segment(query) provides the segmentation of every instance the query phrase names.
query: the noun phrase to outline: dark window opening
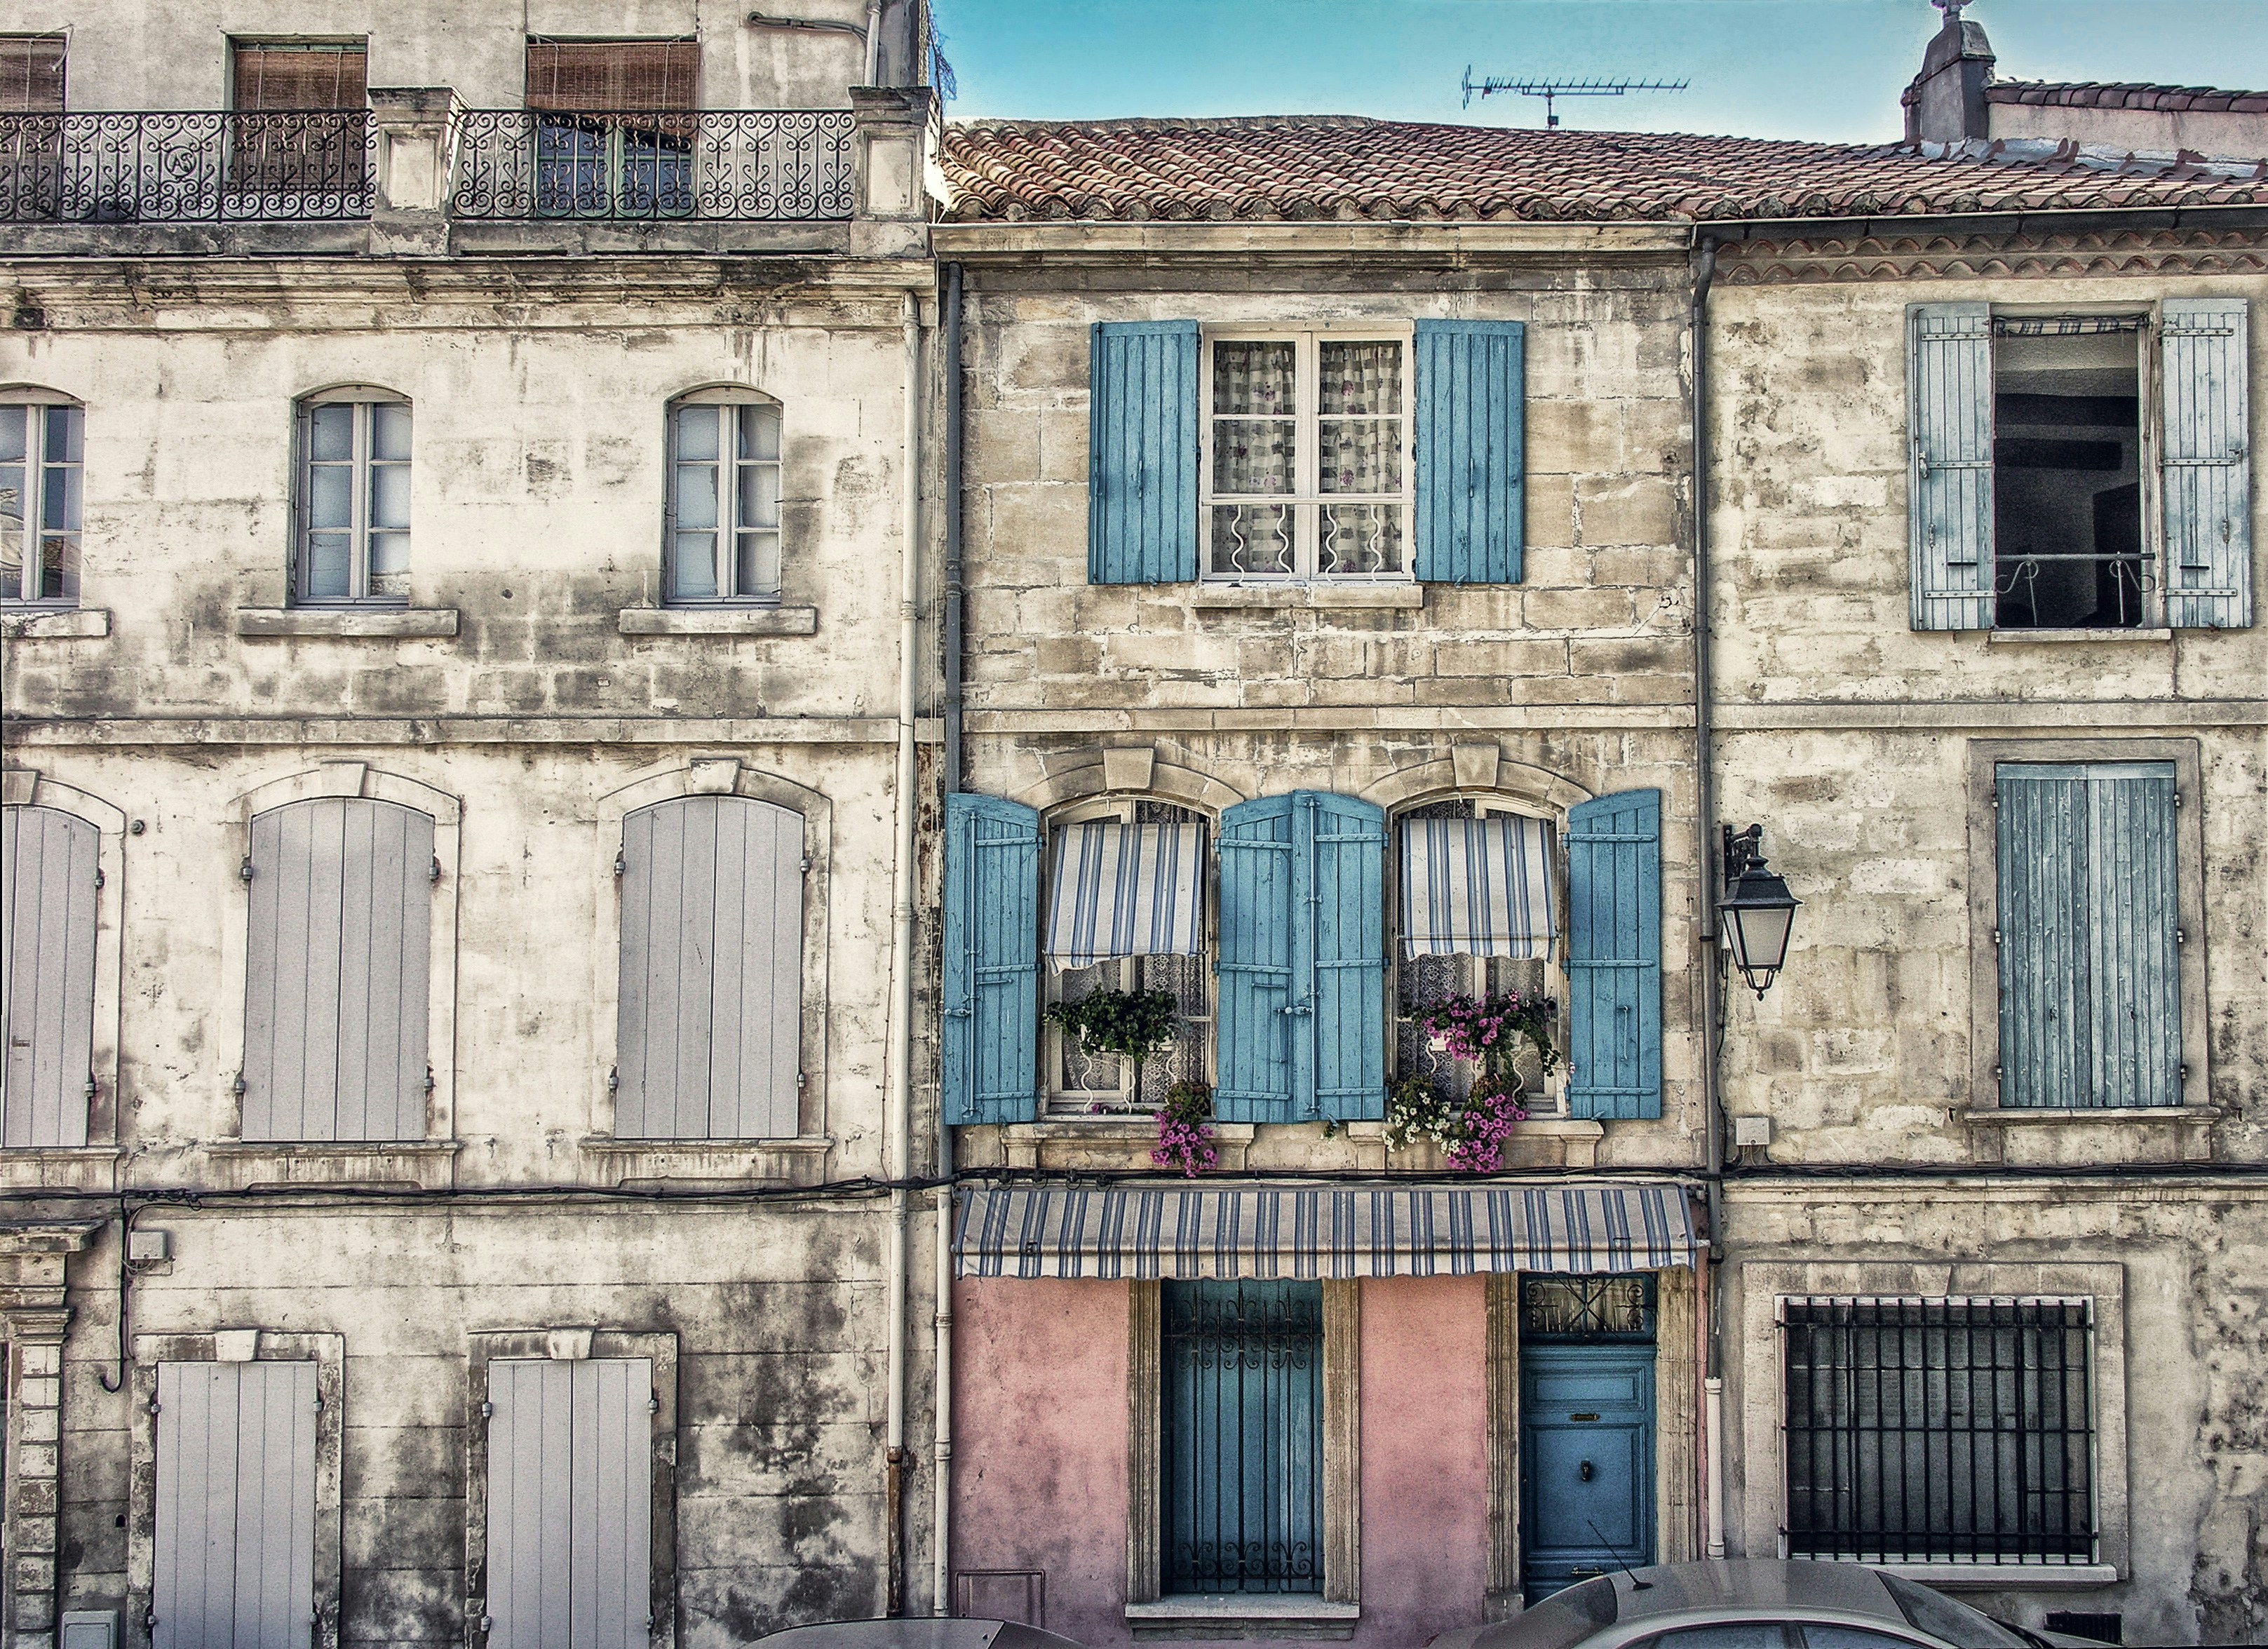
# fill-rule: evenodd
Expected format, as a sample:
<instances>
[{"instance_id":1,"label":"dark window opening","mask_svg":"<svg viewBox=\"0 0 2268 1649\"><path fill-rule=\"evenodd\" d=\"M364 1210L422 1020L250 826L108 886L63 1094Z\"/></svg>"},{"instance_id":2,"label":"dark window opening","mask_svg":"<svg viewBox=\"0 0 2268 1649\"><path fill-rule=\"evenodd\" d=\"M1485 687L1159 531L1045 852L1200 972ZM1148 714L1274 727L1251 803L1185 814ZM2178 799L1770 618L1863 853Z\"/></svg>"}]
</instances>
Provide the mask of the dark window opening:
<instances>
[{"instance_id":1,"label":"dark window opening","mask_svg":"<svg viewBox=\"0 0 2268 1649\"><path fill-rule=\"evenodd\" d=\"M1996 319L1994 349L1995 624L2001 629L2133 628L2147 622L2148 601L2157 586L2141 530L2139 321L2124 316Z\"/></svg>"},{"instance_id":2,"label":"dark window opening","mask_svg":"<svg viewBox=\"0 0 2268 1649\"><path fill-rule=\"evenodd\" d=\"M2066 1635L2084 1638L2115 1645L2123 1644L2123 1615L2114 1612L2049 1611L2044 1617L2045 1630Z\"/></svg>"},{"instance_id":3,"label":"dark window opening","mask_svg":"<svg viewBox=\"0 0 2268 1649\"><path fill-rule=\"evenodd\" d=\"M683 217L694 211L694 146L700 129L696 107L697 44L691 41L565 41L531 40L526 48L525 102L540 114L535 126L536 213L545 217L600 216Z\"/></svg>"}]
</instances>

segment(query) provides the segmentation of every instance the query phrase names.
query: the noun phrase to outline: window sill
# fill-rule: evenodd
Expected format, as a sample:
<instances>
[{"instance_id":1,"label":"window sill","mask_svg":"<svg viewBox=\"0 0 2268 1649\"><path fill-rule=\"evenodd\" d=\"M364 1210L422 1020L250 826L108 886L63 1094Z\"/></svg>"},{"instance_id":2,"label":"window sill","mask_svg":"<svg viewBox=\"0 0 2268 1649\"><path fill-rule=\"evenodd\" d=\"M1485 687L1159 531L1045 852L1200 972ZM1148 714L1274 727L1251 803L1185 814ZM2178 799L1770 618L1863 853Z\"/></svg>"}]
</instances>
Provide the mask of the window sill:
<instances>
[{"instance_id":1,"label":"window sill","mask_svg":"<svg viewBox=\"0 0 2268 1649\"><path fill-rule=\"evenodd\" d=\"M634 1181L664 1180L813 1185L823 1177L826 1156L835 1143L826 1137L749 1140L626 1140L607 1136L589 1136L581 1142L585 1156L584 1184L615 1187Z\"/></svg>"},{"instance_id":2,"label":"window sill","mask_svg":"<svg viewBox=\"0 0 2268 1649\"><path fill-rule=\"evenodd\" d=\"M114 1166L123 1152L118 1146L27 1146L0 1149L0 1189L17 1191L52 1189L107 1192L114 1188Z\"/></svg>"},{"instance_id":3,"label":"window sill","mask_svg":"<svg viewBox=\"0 0 2268 1649\"><path fill-rule=\"evenodd\" d=\"M1255 1638L1344 1640L1351 1638L1362 1614L1359 1604L1329 1601L1318 1597L1277 1594L1207 1594L1167 1597L1152 1602L1124 1604L1123 1614L1136 1640Z\"/></svg>"},{"instance_id":4,"label":"window sill","mask_svg":"<svg viewBox=\"0 0 2268 1649\"><path fill-rule=\"evenodd\" d=\"M2170 643L2175 632L2170 628L2144 628L2140 629L1992 629L1985 632L1988 645L2054 644Z\"/></svg>"},{"instance_id":5,"label":"window sill","mask_svg":"<svg viewBox=\"0 0 2268 1649\"><path fill-rule=\"evenodd\" d=\"M446 1189L453 1184L454 1159L461 1145L457 1141L409 1141L364 1143L317 1141L306 1143L224 1141L205 1144L216 1189L245 1189L258 1186L407 1184L427 1189Z\"/></svg>"},{"instance_id":6,"label":"window sill","mask_svg":"<svg viewBox=\"0 0 2268 1649\"><path fill-rule=\"evenodd\" d=\"M1190 605L1196 611L1262 608L1359 609L1421 609L1425 602L1423 585L1410 584L1331 585L1260 584L1256 585L1201 584L1190 593Z\"/></svg>"},{"instance_id":7,"label":"window sill","mask_svg":"<svg viewBox=\"0 0 2268 1649\"><path fill-rule=\"evenodd\" d=\"M738 608L687 608L636 607L620 610L617 630L623 636L806 636L816 634L818 615L815 607L783 607Z\"/></svg>"},{"instance_id":8,"label":"window sill","mask_svg":"<svg viewBox=\"0 0 2268 1649\"><path fill-rule=\"evenodd\" d=\"M110 635L110 613L106 609L23 607L0 609L0 637L33 640L54 639L99 639Z\"/></svg>"},{"instance_id":9,"label":"window sill","mask_svg":"<svg viewBox=\"0 0 2268 1649\"><path fill-rule=\"evenodd\" d=\"M2072 1564L1960 1563L1868 1563L1867 1567L1940 1588L1960 1590L1990 1590L2089 1589L2117 1584L2122 1579L2117 1567L2108 1564Z\"/></svg>"},{"instance_id":10,"label":"window sill","mask_svg":"<svg viewBox=\"0 0 2268 1649\"><path fill-rule=\"evenodd\" d=\"M2037 1123L2052 1124L2122 1123L2211 1123L2220 1120L2223 1112L2213 1107L2132 1108L2106 1107L2070 1109L1976 1108L1960 1113L1971 1125L2016 1126Z\"/></svg>"},{"instance_id":11,"label":"window sill","mask_svg":"<svg viewBox=\"0 0 2268 1649\"><path fill-rule=\"evenodd\" d=\"M459 635L459 610L453 608L372 608L363 610L342 608L296 607L275 609L239 608L235 616L236 635L247 638L447 638Z\"/></svg>"}]
</instances>

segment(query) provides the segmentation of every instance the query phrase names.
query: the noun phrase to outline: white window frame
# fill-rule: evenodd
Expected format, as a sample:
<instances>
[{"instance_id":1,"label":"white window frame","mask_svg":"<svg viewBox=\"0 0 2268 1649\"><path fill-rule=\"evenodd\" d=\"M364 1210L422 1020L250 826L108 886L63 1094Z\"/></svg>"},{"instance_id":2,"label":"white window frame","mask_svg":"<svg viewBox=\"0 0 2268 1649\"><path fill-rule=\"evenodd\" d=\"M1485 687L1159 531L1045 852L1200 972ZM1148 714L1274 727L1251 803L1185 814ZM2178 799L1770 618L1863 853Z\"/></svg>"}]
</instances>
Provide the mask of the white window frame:
<instances>
[{"instance_id":1,"label":"white window frame","mask_svg":"<svg viewBox=\"0 0 2268 1649\"><path fill-rule=\"evenodd\" d=\"M313 393L300 398L295 411L292 530L290 586L292 604L303 607L380 607L399 608L409 605L409 594L372 593L370 497L374 464L398 465L415 476L416 417L410 399L395 392L372 386L348 386ZM344 596L310 593L313 477L313 420L319 409L344 404L353 409L349 564L349 593ZM412 459L376 460L372 454L372 408L379 404L398 405L410 415ZM415 548L413 528L384 530L401 532Z\"/></svg>"},{"instance_id":2,"label":"white window frame","mask_svg":"<svg viewBox=\"0 0 2268 1649\"><path fill-rule=\"evenodd\" d=\"M784 406L778 400L750 389L734 387L696 391L673 398L666 406L665 426L665 514L663 526L662 588L664 607L688 608L779 607L785 581L787 542L784 490L786 437ZM729 410L731 418L720 421L718 469L718 522L712 529L718 541L716 595L687 596L679 593L677 549L679 506L678 414L686 409L709 407ZM777 541L781 582L770 589L739 590L739 537L743 531L772 533ZM771 526L745 526L740 518L740 470L773 468L782 520ZM740 460L736 454L740 423L747 409L768 409L777 421L778 458Z\"/></svg>"},{"instance_id":3,"label":"white window frame","mask_svg":"<svg viewBox=\"0 0 2268 1649\"><path fill-rule=\"evenodd\" d=\"M1197 814L1207 833L1200 961L1208 1012L1191 1029L1204 1049L1204 1078L1209 1086L1217 1084L1219 981L1211 962L1219 957L1217 862L1219 821L1204 810L1178 799L1155 795L1119 794L1064 806L1043 816L1039 908L1042 984L1041 1054L1042 1064L1041 1119L1047 1122L1105 1122L1131 1115L1152 1115L1139 1104L1132 1061L1120 1058L1120 1078L1116 1089L1070 1090L1060 1086L1065 1031L1045 1017L1044 1009L1062 1001L1063 972L1045 956L1046 926L1051 900L1056 830L1069 825L1113 820L1130 828L1136 825L1139 803L1152 801ZM1112 958L1117 975L1114 989L1131 990L1138 957ZM1100 1102L1107 1108L1103 1114L1091 1113L1086 1108Z\"/></svg>"},{"instance_id":4,"label":"white window frame","mask_svg":"<svg viewBox=\"0 0 2268 1649\"><path fill-rule=\"evenodd\" d=\"M1337 325L1307 328L1270 327L1209 327L1202 329L1199 395L1199 495L1198 550L1202 581L1224 585L1395 585L1414 583L1414 326L1405 323L1381 325ZM1402 350L1402 407L1399 414L1402 489L1395 494L1322 493L1320 489L1319 358L1321 343L1325 342L1395 342ZM1226 416L1213 411L1215 345L1226 342L1290 342L1296 349L1293 491L1286 495L1219 495L1214 490L1214 427ZM1321 510L1324 504L1383 504L1402 511L1403 568L1390 573L1324 573L1317 571ZM1217 504L1284 504L1292 506L1294 534L1293 571L1288 574L1219 573L1212 567L1212 522Z\"/></svg>"},{"instance_id":5,"label":"white window frame","mask_svg":"<svg viewBox=\"0 0 2268 1649\"><path fill-rule=\"evenodd\" d=\"M77 517L58 534L71 540L77 553L79 578L83 593L85 569L85 405L72 397L36 388L15 385L0 391L0 408L21 409L26 416L26 432L19 570L14 590L0 586L0 607L50 610L72 610L81 605L82 593L50 596L24 593L24 584L40 566L46 477L51 469L77 469L79 475ZM48 423L57 412L77 412L80 421L80 458L72 463L56 464L44 457Z\"/></svg>"}]
</instances>

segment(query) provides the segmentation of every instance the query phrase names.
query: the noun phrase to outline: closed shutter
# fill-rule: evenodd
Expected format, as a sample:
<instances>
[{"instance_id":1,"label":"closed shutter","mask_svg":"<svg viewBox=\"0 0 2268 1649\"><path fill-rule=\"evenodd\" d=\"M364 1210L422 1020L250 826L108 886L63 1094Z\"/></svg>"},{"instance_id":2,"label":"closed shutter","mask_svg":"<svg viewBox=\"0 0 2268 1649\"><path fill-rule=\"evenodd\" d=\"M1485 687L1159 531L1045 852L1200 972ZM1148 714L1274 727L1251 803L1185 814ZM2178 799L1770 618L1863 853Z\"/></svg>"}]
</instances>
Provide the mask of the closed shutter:
<instances>
[{"instance_id":1,"label":"closed shutter","mask_svg":"<svg viewBox=\"0 0 2268 1649\"><path fill-rule=\"evenodd\" d=\"M1994 622L1992 441L1993 406L1990 306L1983 301L1911 306L1909 310L1910 525L1912 629L1954 630L1991 629Z\"/></svg>"},{"instance_id":2,"label":"closed shutter","mask_svg":"<svg viewBox=\"0 0 2268 1649\"><path fill-rule=\"evenodd\" d=\"M158 1366L151 1614L153 1649L198 1649L224 1644L234 1649L305 1649L313 1639L313 1557L317 1379L313 1361L233 1363L163 1363Z\"/></svg>"},{"instance_id":3,"label":"closed shutter","mask_svg":"<svg viewBox=\"0 0 2268 1649\"><path fill-rule=\"evenodd\" d=\"M1035 809L983 795L954 794L947 797L943 956L942 1081L946 1119L954 1125L1029 1121L1036 1115L1040 829Z\"/></svg>"},{"instance_id":4,"label":"closed shutter","mask_svg":"<svg viewBox=\"0 0 2268 1649\"><path fill-rule=\"evenodd\" d=\"M65 107L66 36L56 34L0 38L0 111L30 113L61 113Z\"/></svg>"},{"instance_id":5,"label":"closed shutter","mask_svg":"<svg viewBox=\"0 0 2268 1649\"><path fill-rule=\"evenodd\" d=\"M4 1035L4 1061L0 1061L0 1144L8 1146L84 1146L87 1140L88 1093L92 1075L99 828L51 807L14 806L0 810L0 1035Z\"/></svg>"},{"instance_id":6,"label":"closed shutter","mask_svg":"<svg viewBox=\"0 0 2268 1649\"><path fill-rule=\"evenodd\" d=\"M1997 770L2001 1106L2014 1108L2155 1108L2180 1104L2178 887L2175 840L2175 777L2170 763L2091 765L2001 764Z\"/></svg>"},{"instance_id":7,"label":"closed shutter","mask_svg":"<svg viewBox=\"0 0 2268 1649\"><path fill-rule=\"evenodd\" d=\"M648 1358L557 1361L498 1359L489 1363L487 1612L490 1649L635 1649L650 1642L652 1554L652 1387Z\"/></svg>"},{"instance_id":8,"label":"closed shutter","mask_svg":"<svg viewBox=\"0 0 2268 1649\"><path fill-rule=\"evenodd\" d=\"M1416 577L1422 581L1468 584L1516 583L1522 576L1524 534L1524 326L1518 322L1418 320L1415 328L1415 425L1412 432L1415 481Z\"/></svg>"},{"instance_id":9,"label":"closed shutter","mask_svg":"<svg viewBox=\"0 0 2268 1649\"><path fill-rule=\"evenodd\" d=\"M357 48L239 45L233 53L234 107L238 112L364 109L367 104L365 51Z\"/></svg>"},{"instance_id":10,"label":"closed shutter","mask_svg":"<svg viewBox=\"0 0 2268 1649\"><path fill-rule=\"evenodd\" d=\"M1576 805L1569 814L1570 1111L1573 1116L1605 1119L1658 1118L1662 1113L1660 793L1649 788L1602 797Z\"/></svg>"},{"instance_id":11,"label":"closed shutter","mask_svg":"<svg viewBox=\"0 0 2268 1649\"><path fill-rule=\"evenodd\" d=\"M1386 835L1383 812L1370 803L1324 792L1302 791L1237 805L1223 813L1220 864L1219 1045L1215 1108L1222 1121L1372 1120L1383 1115L1385 924L1383 909Z\"/></svg>"},{"instance_id":12,"label":"closed shutter","mask_svg":"<svg viewBox=\"0 0 2268 1649\"><path fill-rule=\"evenodd\" d=\"M1097 323L1093 331L1090 413L1090 581L1095 584L1189 582L1197 578L1199 328L1194 320L1155 323Z\"/></svg>"},{"instance_id":13,"label":"closed shutter","mask_svg":"<svg viewBox=\"0 0 2268 1649\"><path fill-rule=\"evenodd\" d=\"M799 1130L804 820L790 809L740 797L703 796L668 801L631 813L624 821L622 858L616 1134L625 1138L792 1138Z\"/></svg>"},{"instance_id":14,"label":"closed shutter","mask_svg":"<svg viewBox=\"0 0 2268 1649\"><path fill-rule=\"evenodd\" d=\"M252 821L250 908L247 957L243 1137L250 1141L421 1139L426 1128L428 974L434 839L433 819L414 809L372 799L326 798L297 802L259 814Z\"/></svg>"},{"instance_id":15,"label":"closed shutter","mask_svg":"<svg viewBox=\"0 0 2268 1649\"><path fill-rule=\"evenodd\" d=\"M2162 468L2166 531L2168 623L2174 626L2243 628L2252 623L2252 552L2248 387L2249 310L2243 298L2167 299L2162 303L2163 421Z\"/></svg>"},{"instance_id":16,"label":"closed shutter","mask_svg":"<svg viewBox=\"0 0 2268 1649\"><path fill-rule=\"evenodd\" d=\"M529 41L526 48L524 107L535 111L637 111L695 109L700 47L694 41Z\"/></svg>"}]
</instances>

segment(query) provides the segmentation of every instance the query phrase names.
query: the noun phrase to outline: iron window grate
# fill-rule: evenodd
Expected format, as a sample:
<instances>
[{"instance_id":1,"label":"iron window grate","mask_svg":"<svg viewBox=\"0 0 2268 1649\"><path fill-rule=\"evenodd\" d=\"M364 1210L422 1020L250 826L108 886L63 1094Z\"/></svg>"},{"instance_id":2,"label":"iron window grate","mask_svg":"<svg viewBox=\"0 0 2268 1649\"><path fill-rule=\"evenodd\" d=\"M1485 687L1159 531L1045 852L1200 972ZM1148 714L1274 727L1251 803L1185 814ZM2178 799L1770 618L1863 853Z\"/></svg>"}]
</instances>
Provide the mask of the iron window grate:
<instances>
[{"instance_id":1,"label":"iron window grate","mask_svg":"<svg viewBox=\"0 0 2268 1649\"><path fill-rule=\"evenodd\" d=\"M2087 1299L1800 1298L1779 1301L1786 1483L1786 1550L1791 1557L1889 1562L2091 1563L2095 1550L2092 1307Z\"/></svg>"}]
</instances>

